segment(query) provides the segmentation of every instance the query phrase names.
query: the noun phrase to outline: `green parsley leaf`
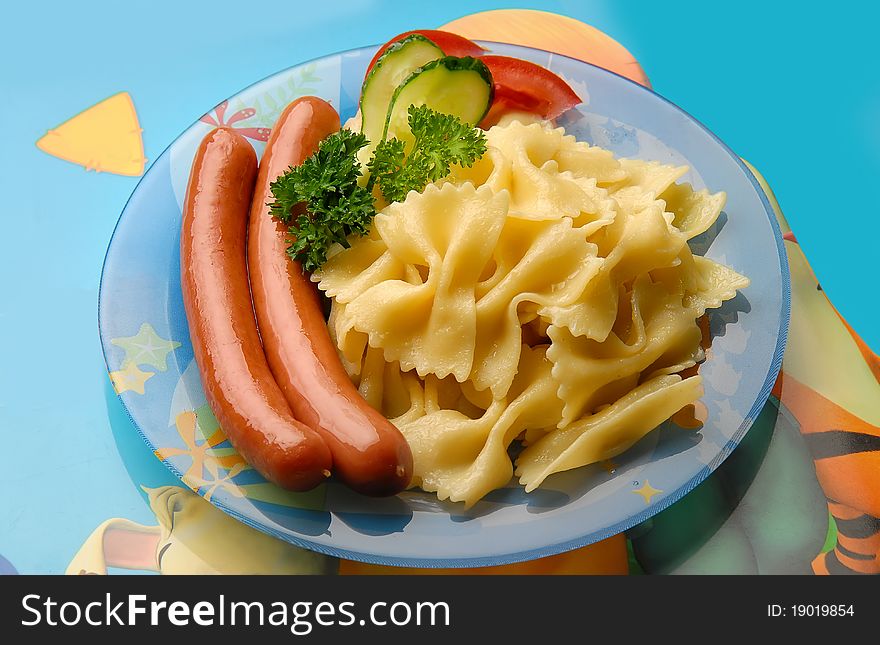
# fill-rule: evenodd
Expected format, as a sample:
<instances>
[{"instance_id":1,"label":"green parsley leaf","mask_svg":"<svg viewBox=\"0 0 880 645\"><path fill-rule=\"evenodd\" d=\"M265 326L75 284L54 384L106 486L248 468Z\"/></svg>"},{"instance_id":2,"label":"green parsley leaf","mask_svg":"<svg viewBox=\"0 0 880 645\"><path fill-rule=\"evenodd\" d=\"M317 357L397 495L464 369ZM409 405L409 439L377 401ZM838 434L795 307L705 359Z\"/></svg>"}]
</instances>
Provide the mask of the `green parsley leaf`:
<instances>
[{"instance_id":1,"label":"green parsley leaf","mask_svg":"<svg viewBox=\"0 0 880 645\"><path fill-rule=\"evenodd\" d=\"M387 201L402 201L410 190L421 191L429 183L447 176L452 165L470 166L486 152L486 138L482 131L463 122L453 115L439 113L424 105L419 106L411 105L408 110L408 121L413 139L410 153L405 155L406 145L396 137L379 143L368 166L371 173L371 184L375 181Z\"/></svg>"},{"instance_id":2,"label":"green parsley leaf","mask_svg":"<svg viewBox=\"0 0 880 645\"><path fill-rule=\"evenodd\" d=\"M292 167L270 185L274 200L269 204L271 215L290 224L291 244L287 253L293 258L300 261L306 271L314 271L326 261L328 248L335 242L349 248L347 237L352 234L365 235L375 214L373 198L369 190L358 185L358 179L361 175L360 164L357 159L357 152L369 143L363 134L344 129L323 139L317 151L297 167ZM299 203L305 203L305 212L297 212Z\"/></svg>"}]
</instances>

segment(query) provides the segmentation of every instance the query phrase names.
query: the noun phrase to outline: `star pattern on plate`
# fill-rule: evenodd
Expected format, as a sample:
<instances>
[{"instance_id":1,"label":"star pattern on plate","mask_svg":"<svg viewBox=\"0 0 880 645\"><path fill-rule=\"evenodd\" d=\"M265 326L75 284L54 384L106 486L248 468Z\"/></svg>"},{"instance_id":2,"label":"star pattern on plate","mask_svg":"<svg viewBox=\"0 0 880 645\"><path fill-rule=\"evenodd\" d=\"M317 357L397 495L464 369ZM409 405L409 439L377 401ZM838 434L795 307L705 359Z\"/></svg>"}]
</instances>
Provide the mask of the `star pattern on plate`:
<instances>
[{"instance_id":1,"label":"star pattern on plate","mask_svg":"<svg viewBox=\"0 0 880 645\"><path fill-rule=\"evenodd\" d=\"M182 344L178 342L164 339L157 335L150 323L143 323L138 333L134 336L111 339L111 343L125 350L125 359L123 364L146 365L153 367L161 371L167 370L167 355Z\"/></svg>"},{"instance_id":2,"label":"star pattern on plate","mask_svg":"<svg viewBox=\"0 0 880 645\"><path fill-rule=\"evenodd\" d=\"M663 492L662 490L652 487L649 481L646 479L640 488L632 490L632 493L640 495L644 500L646 505L650 504L652 499L654 496Z\"/></svg>"},{"instance_id":3,"label":"star pattern on plate","mask_svg":"<svg viewBox=\"0 0 880 645\"><path fill-rule=\"evenodd\" d=\"M134 363L129 363L121 369L109 372L109 376L117 394L130 391L143 395L146 381L150 379L156 373L143 371Z\"/></svg>"}]
</instances>

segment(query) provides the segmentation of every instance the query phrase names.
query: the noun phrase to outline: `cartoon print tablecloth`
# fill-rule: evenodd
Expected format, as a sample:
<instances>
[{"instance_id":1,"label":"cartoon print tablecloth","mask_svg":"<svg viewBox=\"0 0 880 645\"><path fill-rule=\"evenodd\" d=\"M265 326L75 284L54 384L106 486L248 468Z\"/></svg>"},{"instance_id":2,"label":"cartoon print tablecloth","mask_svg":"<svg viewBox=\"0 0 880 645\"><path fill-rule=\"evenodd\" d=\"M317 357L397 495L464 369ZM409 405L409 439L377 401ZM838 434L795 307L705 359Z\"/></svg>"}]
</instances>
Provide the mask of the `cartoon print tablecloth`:
<instances>
[{"instance_id":1,"label":"cartoon print tablecloth","mask_svg":"<svg viewBox=\"0 0 880 645\"><path fill-rule=\"evenodd\" d=\"M719 469L685 498L634 529L590 547L523 564L480 569L473 572L596 573L879 573L880 563L880 361L839 316L825 296L763 177L753 170L771 200L783 229L792 277L792 317L783 371L764 410L741 444ZM128 477L117 477L119 484L138 487L154 521L140 522L113 516L91 528L75 527L82 535L81 547L70 557L67 573L103 573L117 569L171 573L362 573L419 571L385 568L322 556L279 541L235 521L180 484L145 448L121 405L117 392L140 392L180 343L161 337L147 323L135 334L112 341L126 355L125 368L109 373L104 392L114 443ZM443 27L474 39L512 42L555 51L596 63L645 85L649 82L639 63L609 36L580 22L555 15L514 10L466 16ZM143 172L144 160L138 118L128 93L117 93L45 134L36 144L43 151L94 170L136 176ZM197 489L210 485L210 463L214 458L231 471L238 467L238 455L212 451L223 438L219 430L197 438L196 427L200 410L182 410L174 422L192 457L187 483ZM308 93L309 78L292 79L289 97L265 97L276 105L220 106L202 118L207 124L230 123L255 141L266 141L271 123L264 115L297 96ZM15 565L0 556L0 572L15 573ZM14 529L7 511L7 529Z\"/></svg>"}]
</instances>

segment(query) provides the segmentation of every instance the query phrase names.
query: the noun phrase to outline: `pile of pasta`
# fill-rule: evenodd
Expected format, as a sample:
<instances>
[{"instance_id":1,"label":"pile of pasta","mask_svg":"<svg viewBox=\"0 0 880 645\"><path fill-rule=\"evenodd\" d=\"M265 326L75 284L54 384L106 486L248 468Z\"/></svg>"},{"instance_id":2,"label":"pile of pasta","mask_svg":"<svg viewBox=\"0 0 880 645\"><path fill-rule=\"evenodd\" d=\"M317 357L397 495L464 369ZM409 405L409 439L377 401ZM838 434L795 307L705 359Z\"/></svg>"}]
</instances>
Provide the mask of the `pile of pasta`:
<instances>
[{"instance_id":1,"label":"pile of pasta","mask_svg":"<svg viewBox=\"0 0 880 645\"><path fill-rule=\"evenodd\" d=\"M413 450L415 484L444 498L470 506L494 489L507 485L514 473L528 492L541 485L549 475L611 458L624 451L673 414L702 395L700 375L681 376L704 358L698 319L749 284L748 279L725 266L692 254L687 242L714 224L726 197L676 183L688 169L651 162L616 159L609 151L584 143L549 124L513 122L487 130L488 152L471 168L456 168L450 176L379 211L369 236L352 241L351 249L338 248L313 278L333 303L328 324L346 368L364 397L399 427ZM524 446L513 464L509 448L516 439Z\"/></svg>"}]
</instances>

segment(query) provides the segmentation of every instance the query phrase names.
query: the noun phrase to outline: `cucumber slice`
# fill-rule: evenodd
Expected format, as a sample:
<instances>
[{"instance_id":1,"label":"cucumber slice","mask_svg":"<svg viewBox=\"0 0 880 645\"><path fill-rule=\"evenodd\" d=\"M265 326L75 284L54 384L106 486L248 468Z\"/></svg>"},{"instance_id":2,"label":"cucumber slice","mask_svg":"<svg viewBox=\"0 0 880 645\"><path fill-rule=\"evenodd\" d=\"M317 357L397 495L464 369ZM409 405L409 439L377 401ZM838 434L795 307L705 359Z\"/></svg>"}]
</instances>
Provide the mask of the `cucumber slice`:
<instances>
[{"instance_id":1,"label":"cucumber slice","mask_svg":"<svg viewBox=\"0 0 880 645\"><path fill-rule=\"evenodd\" d=\"M429 62L444 57L444 52L429 39L419 34L412 34L394 44L381 56L364 81L360 102L362 121L361 131L369 140L371 150L381 139L384 131L388 107L397 88L415 70Z\"/></svg>"},{"instance_id":2,"label":"cucumber slice","mask_svg":"<svg viewBox=\"0 0 880 645\"><path fill-rule=\"evenodd\" d=\"M408 110L411 105L425 105L438 112L450 114L471 125L476 125L484 117L492 102L494 87L491 73L484 63L476 58L447 56L427 63L414 71L397 87L390 101L381 139L395 137L409 143L412 139L408 125Z\"/></svg>"}]
</instances>

